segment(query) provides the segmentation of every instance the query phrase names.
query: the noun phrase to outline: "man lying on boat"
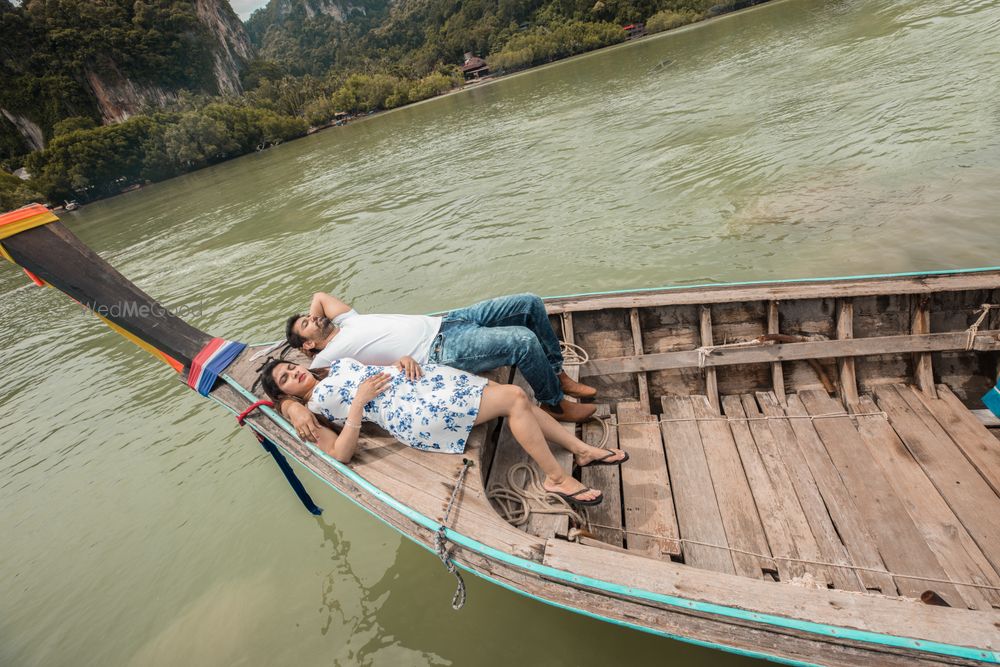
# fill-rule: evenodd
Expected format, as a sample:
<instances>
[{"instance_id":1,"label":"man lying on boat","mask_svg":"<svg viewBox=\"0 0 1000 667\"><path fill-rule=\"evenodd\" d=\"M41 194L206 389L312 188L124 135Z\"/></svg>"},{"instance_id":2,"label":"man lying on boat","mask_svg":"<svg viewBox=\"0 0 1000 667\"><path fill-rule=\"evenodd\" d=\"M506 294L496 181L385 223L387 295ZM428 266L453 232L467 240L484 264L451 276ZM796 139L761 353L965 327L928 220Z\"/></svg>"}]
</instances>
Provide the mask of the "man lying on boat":
<instances>
[{"instance_id":1,"label":"man lying on boat","mask_svg":"<svg viewBox=\"0 0 1000 667\"><path fill-rule=\"evenodd\" d=\"M471 430L476 425L500 417L507 417L513 437L544 472L543 488L573 504L594 506L603 500L603 493L584 485L560 467L547 445L550 441L573 453L576 466L617 465L629 459L623 450L606 450L588 445L560 426L552 416L532 403L524 390L515 385L500 384L461 370L437 364L418 365L412 357L405 357L393 365L365 365L353 359L337 359L324 368L311 369L280 359L269 361L261 371L261 385L272 401L290 403L289 398L340 427L340 434L321 426L317 434L317 445L340 462L349 462L357 446L362 421L375 422L402 443L421 450L459 454L463 453Z\"/></svg>"},{"instance_id":2,"label":"man lying on boat","mask_svg":"<svg viewBox=\"0 0 1000 667\"><path fill-rule=\"evenodd\" d=\"M448 365L474 374L508 365L516 365L534 391L535 397L548 414L560 421L584 422L595 413L595 406L565 400L564 394L582 399L596 396L596 389L572 380L562 369L563 360L558 339L550 324L542 299L530 294L507 296L488 300L438 316L386 314L359 314L349 305L329 294L315 293L308 313L289 316L286 325L287 342L312 358L311 368L326 368L336 359L353 358L364 364L389 365L402 358L412 358L415 364L431 363ZM282 412L304 438L315 441L316 419L304 406L288 402L281 405Z\"/></svg>"}]
</instances>

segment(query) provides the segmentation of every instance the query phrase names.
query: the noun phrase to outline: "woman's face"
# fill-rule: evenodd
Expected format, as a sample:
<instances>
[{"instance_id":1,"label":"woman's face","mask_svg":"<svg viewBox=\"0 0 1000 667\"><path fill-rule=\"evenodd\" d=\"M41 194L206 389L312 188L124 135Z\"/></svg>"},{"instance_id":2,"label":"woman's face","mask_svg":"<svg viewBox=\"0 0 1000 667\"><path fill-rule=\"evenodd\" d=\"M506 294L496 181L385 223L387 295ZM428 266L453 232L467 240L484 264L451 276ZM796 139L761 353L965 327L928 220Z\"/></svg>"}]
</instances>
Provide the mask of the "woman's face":
<instances>
[{"instance_id":1,"label":"woman's face","mask_svg":"<svg viewBox=\"0 0 1000 667\"><path fill-rule=\"evenodd\" d=\"M281 391L290 396L305 398L316 384L316 379L304 366L288 362L276 365L272 371L273 378Z\"/></svg>"}]
</instances>

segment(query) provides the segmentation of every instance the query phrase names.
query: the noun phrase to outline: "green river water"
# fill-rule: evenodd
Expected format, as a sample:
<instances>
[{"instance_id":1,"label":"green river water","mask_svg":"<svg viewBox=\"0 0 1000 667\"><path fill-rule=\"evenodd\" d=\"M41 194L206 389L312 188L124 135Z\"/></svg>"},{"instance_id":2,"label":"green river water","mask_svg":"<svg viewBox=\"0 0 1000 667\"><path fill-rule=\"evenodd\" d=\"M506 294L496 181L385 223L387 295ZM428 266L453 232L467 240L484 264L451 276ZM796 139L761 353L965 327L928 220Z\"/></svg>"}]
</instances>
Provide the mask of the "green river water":
<instances>
[{"instance_id":1,"label":"green river water","mask_svg":"<svg viewBox=\"0 0 1000 667\"><path fill-rule=\"evenodd\" d=\"M133 281L209 333L254 342L277 340L282 316L305 307L312 292L328 289L367 311L430 312L520 290L551 295L686 283L874 273L996 265L1000 246L1000 1L787 0L666 35L596 53L359 122L65 214L69 227ZM537 603L483 582L469 580L469 603L459 614L449 608L454 581L434 558L308 476L306 484L326 513L317 519L304 512L270 460L224 410L181 386L168 371L56 292L33 288L9 265L0 272L3 383L0 416L0 665L474 665L743 664L745 659L608 625Z\"/></svg>"}]
</instances>

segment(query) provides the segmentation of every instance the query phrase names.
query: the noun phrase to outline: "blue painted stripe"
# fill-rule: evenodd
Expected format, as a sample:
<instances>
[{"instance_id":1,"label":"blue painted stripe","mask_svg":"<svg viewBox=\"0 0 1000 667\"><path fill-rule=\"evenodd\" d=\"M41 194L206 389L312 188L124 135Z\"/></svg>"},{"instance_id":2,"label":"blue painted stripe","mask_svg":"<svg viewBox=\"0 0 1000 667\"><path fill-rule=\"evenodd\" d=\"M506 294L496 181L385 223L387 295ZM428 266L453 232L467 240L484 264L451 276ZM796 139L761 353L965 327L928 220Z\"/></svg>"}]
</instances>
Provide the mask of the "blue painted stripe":
<instances>
[{"instance_id":1,"label":"blue painted stripe","mask_svg":"<svg viewBox=\"0 0 1000 667\"><path fill-rule=\"evenodd\" d=\"M447 540L493 559L542 576L610 593L725 617L751 621L823 636L952 656L1000 665L1000 654L969 647L927 641L817 623L810 621L760 613L653 592L603 581L561 570L503 552L446 527ZM337 461L309 442L301 443L347 478L407 518L432 531L439 530L440 524L395 499L363 478L347 466ZM263 411L294 439L298 440L295 430L279 415L265 406ZM222 375L225 381L250 401L257 401L256 397L228 375ZM320 479L347 497L328 480L312 471ZM403 535L412 538L403 531L398 531ZM250 426L258 430L256 426L249 422Z\"/></svg>"}]
</instances>

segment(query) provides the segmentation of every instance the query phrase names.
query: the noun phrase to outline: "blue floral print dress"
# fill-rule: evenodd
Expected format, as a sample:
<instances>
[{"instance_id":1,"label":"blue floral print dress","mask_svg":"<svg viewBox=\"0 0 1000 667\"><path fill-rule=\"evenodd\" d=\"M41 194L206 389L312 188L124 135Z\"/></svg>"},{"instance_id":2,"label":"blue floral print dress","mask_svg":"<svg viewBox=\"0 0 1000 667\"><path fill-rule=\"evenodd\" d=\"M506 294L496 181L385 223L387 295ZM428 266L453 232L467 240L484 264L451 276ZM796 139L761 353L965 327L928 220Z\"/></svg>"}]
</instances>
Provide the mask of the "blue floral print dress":
<instances>
[{"instance_id":1,"label":"blue floral print dress","mask_svg":"<svg viewBox=\"0 0 1000 667\"><path fill-rule=\"evenodd\" d=\"M486 379L451 367L426 364L422 366L422 377L412 381L407 378L404 371L394 366L365 365L353 359L338 359L329 366L329 375L315 386L308 405L310 410L334 422L343 423L361 382L383 371L392 376L389 388L364 406L363 420L376 423L403 443L418 449L448 453L462 453L478 413Z\"/></svg>"}]
</instances>

